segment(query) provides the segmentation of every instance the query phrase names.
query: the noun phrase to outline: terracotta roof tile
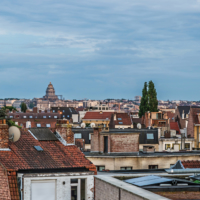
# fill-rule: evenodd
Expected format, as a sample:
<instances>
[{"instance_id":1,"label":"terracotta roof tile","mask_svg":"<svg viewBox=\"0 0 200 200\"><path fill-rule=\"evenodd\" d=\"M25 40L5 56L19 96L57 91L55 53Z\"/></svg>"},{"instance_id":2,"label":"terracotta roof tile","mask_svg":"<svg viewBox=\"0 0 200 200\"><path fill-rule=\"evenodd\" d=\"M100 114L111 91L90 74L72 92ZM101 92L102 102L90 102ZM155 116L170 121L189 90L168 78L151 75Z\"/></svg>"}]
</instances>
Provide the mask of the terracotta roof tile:
<instances>
[{"instance_id":1,"label":"terracotta roof tile","mask_svg":"<svg viewBox=\"0 0 200 200\"><path fill-rule=\"evenodd\" d=\"M200 168L200 160L188 160L186 161L181 161L183 166L185 167L183 168Z\"/></svg>"},{"instance_id":2,"label":"terracotta roof tile","mask_svg":"<svg viewBox=\"0 0 200 200\"><path fill-rule=\"evenodd\" d=\"M116 118L115 125L119 125L119 122L123 122L124 123L120 125L132 125L131 119L129 115L126 113L116 113ZM121 120L118 119L122 118L121 119Z\"/></svg>"},{"instance_id":3,"label":"terracotta roof tile","mask_svg":"<svg viewBox=\"0 0 200 200\"><path fill-rule=\"evenodd\" d=\"M103 112L103 110L101 114L101 112L87 112L84 117L83 119L107 119L105 118L111 119L111 117L113 113L114 112Z\"/></svg>"},{"instance_id":4,"label":"terracotta roof tile","mask_svg":"<svg viewBox=\"0 0 200 200\"><path fill-rule=\"evenodd\" d=\"M172 130L176 130L177 135L178 134L181 134L180 129L178 123L179 122L170 122L170 129Z\"/></svg>"},{"instance_id":5,"label":"terracotta roof tile","mask_svg":"<svg viewBox=\"0 0 200 200\"><path fill-rule=\"evenodd\" d=\"M90 169L96 172L95 167L89 160L85 158L84 154L74 145L69 146L65 146L59 141L39 141L33 138L33 136L27 131L22 130L20 140L14 143L9 142L9 147L12 151L1 151L0 157L0 161L6 169L20 170L27 169L47 169L70 168L80 168L84 167ZM37 151L33 146L40 146L44 151Z\"/></svg>"}]
</instances>

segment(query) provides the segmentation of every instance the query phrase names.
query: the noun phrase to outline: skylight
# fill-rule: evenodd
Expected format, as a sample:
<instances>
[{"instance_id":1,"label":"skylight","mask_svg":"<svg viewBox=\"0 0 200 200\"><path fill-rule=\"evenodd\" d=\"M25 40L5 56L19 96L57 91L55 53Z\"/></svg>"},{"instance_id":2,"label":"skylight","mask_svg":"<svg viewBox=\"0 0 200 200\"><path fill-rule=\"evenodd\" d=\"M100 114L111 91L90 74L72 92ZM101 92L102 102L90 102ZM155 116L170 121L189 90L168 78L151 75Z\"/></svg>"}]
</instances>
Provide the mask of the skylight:
<instances>
[{"instance_id":1,"label":"skylight","mask_svg":"<svg viewBox=\"0 0 200 200\"><path fill-rule=\"evenodd\" d=\"M38 151L43 151L43 149L39 146L34 146L34 148Z\"/></svg>"}]
</instances>

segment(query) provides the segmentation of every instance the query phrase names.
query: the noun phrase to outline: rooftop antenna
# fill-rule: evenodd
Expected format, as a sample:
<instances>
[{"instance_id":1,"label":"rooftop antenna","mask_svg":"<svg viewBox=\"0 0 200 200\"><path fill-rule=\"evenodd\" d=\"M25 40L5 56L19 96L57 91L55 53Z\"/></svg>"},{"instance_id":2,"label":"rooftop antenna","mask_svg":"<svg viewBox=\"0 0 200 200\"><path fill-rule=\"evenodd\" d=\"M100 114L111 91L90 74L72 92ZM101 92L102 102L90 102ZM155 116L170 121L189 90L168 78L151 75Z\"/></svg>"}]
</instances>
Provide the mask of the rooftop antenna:
<instances>
[{"instance_id":1,"label":"rooftop antenna","mask_svg":"<svg viewBox=\"0 0 200 200\"><path fill-rule=\"evenodd\" d=\"M141 129L141 124L139 122L137 125L138 130L139 129Z\"/></svg>"},{"instance_id":2,"label":"rooftop antenna","mask_svg":"<svg viewBox=\"0 0 200 200\"><path fill-rule=\"evenodd\" d=\"M13 142L16 142L20 139L21 133L19 129L20 128L18 128L15 126L11 126L9 129L9 140Z\"/></svg>"}]
</instances>

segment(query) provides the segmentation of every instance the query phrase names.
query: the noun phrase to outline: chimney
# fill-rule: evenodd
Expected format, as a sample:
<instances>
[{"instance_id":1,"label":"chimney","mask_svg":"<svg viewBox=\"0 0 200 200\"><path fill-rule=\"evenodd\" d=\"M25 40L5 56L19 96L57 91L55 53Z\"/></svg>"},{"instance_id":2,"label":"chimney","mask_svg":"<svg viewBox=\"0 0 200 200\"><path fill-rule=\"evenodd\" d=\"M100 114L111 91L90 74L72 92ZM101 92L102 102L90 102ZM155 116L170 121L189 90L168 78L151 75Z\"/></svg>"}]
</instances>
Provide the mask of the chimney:
<instances>
[{"instance_id":1,"label":"chimney","mask_svg":"<svg viewBox=\"0 0 200 200\"><path fill-rule=\"evenodd\" d=\"M38 111L37 107L34 107L33 109L33 113L37 113Z\"/></svg>"},{"instance_id":2,"label":"chimney","mask_svg":"<svg viewBox=\"0 0 200 200\"><path fill-rule=\"evenodd\" d=\"M2 120L0 120L0 149L7 149L9 148L8 144L9 140L9 133L8 128L9 128L7 124L6 125L6 120L4 119Z\"/></svg>"},{"instance_id":3,"label":"chimney","mask_svg":"<svg viewBox=\"0 0 200 200\"><path fill-rule=\"evenodd\" d=\"M16 110L12 110L13 113L16 113Z\"/></svg>"},{"instance_id":4,"label":"chimney","mask_svg":"<svg viewBox=\"0 0 200 200\"><path fill-rule=\"evenodd\" d=\"M114 113L114 121L116 121L116 113Z\"/></svg>"},{"instance_id":5,"label":"chimney","mask_svg":"<svg viewBox=\"0 0 200 200\"><path fill-rule=\"evenodd\" d=\"M65 145L74 145L75 143L74 137L74 133L72 131L72 125L70 125L68 120L57 120L56 128L56 132L59 133L59 134L65 142Z\"/></svg>"},{"instance_id":6,"label":"chimney","mask_svg":"<svg viewBox=\"0 0 200 200\"><path fill-rule=\"evenodd\" d=\"M100 152L100 133L102 129L100 128L95 128L94 127L93 132L91 135L91 152Z\"/></svg>"},{"instance_id":7,"label":"chimney","mask_svg":"<svg viewBox=\"0 0 200 200\"><path fill-rule=\"evenodd\" d=\"M39 110L39 113L41 113L41 110Z\"/></svg>"},{"instance_id":8,"label":"chimney","mask_svg":"<svg viewBox=\"0 0 200 200\"><path fill-rule=\"evenodd\" d=\"M185 114L184 113L184 109L182 112L182 119L184 119Z\"/></svg>"}]
</instances>

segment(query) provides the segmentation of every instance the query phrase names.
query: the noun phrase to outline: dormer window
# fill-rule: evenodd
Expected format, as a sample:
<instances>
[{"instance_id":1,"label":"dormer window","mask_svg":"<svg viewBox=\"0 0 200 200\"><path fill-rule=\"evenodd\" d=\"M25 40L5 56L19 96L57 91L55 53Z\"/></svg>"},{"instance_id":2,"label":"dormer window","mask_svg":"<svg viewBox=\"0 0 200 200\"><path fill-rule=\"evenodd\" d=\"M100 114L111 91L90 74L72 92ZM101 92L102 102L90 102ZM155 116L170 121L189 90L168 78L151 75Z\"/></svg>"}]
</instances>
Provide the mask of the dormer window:
<instances>
[{"instance_id":1,"label":"dormer window","mask_svg":"<svg viewBox=\"0 0 200 200\"><path fill-rule=\"evenodd\" d=\"M33 118L33 116L29 116L29 118Z\"/></svg>"},{"instance_id":2,"label":"dormer window","mask_svg":"<svg viewBox=\"0 0 200 200\"><path fill-rule=\"evenodd\" d=\"M23 118L28 118L25 116L23 116Z\"/></svg>"},{"instance_id":3,"label":"dormer window","mask_svg":"<svg viewBox=\"0 0 200 200\"><path fill-rule=\"evenodd\" d=\"M10 116L10 118L13 118L13 116Z\"/></svg>"},{"instance_id":4,"label":"dormer window","mask_svg":"<svg viewBox=\"0 0 200 200\"><path fill-rule=\"evenodd\" d=\"M123 124L123 122L119 122L119 124Z\"/></svg>"},{"instance_id":5,"label":"dormer window","mask_svg":"<svg viewBox=\"0 0 200 200\"><path fill-rule=\"evenodd\" d=\"M118 118L118 120L122 120L122 118Z\"/></svg>"},{"instance_id":6,"label":"dormer window","mask_svg":"<svg viewBox=\"0 0 200 200\"><path fill-rule=\"evenodd\" d=\"M46 118L46 116L43 116L43 118Z\"/></svg>"}]
</instances>

